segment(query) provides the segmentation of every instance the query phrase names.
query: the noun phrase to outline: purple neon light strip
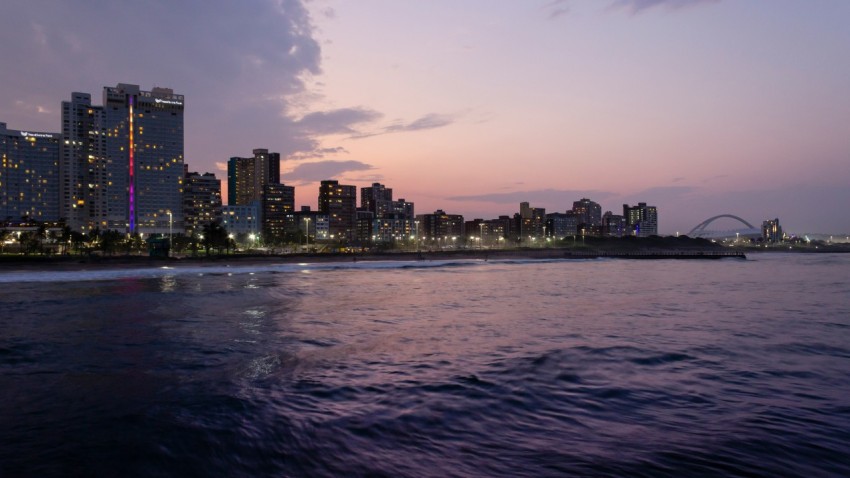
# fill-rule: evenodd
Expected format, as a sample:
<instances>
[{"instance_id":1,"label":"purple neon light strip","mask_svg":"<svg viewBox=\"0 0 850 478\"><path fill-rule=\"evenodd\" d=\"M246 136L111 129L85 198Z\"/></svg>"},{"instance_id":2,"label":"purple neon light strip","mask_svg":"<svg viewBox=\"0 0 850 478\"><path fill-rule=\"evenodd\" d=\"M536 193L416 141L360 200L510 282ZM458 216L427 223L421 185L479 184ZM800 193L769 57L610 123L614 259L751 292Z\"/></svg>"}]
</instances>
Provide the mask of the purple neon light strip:
<instances>
[{"instance_id":1,"label":"purple neon light strip","mask_svg":"<svg viewBox=\"0 0 850 478\"><path fill-rule=\"evenodd\" d=\"M129 230L130 234L135 233L135 212L134 163L134 98L131 94L129 97Z\"/></svg>"}]
</instances>

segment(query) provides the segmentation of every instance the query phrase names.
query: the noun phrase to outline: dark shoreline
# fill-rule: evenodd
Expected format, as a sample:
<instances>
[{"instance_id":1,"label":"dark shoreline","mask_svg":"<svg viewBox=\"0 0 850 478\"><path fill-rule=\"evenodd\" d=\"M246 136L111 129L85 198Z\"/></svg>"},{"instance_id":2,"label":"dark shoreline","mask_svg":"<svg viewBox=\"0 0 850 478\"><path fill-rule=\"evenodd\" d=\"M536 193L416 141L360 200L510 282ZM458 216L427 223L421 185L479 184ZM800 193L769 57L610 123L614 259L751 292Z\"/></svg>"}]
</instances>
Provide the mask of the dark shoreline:
<instances>
[{"instance_id":1,"label":"dark shoreline","mask_svg":"<svg viewBox=\"0 0 850 478\"><path fill-rule=\"evenodd\" d=\"M713 249L705 250L628 250L614 251L564 248L544 248L540 249L511 249L402 252L331 253L300 253L275 255L267 254L239 254L165 258L126 255L104 256L98 255L82 256L8 256L0 258L0 268L8 270L76 270L136 267L153 267L191 265L197 266L267 264L318 263L372 261L404 261L489 260L534 260L610 258L631 259L711 259L732 258L747 259L743 252Z\"/></svg>"},{"instance_id":2,"label":"dark shoreline","mask_svg":"<svg viewBox=\"0 0 850 478\"><path fill-rule=\"evenodd\" d=\"M36 256L0 256L0 273L27 270L90 270L135 267L144 268L170 266L202 266L313 263L339 263L365 261L403 261L408 262L425 261L478 260L540 260L609 258L639 260L688 260L747 259L747 254L757 254L769 252L782 253L849 253L849 248L799 249L772 248L768 249L719 247L695 248L589 248L544 248L439 250L368 252L348 253L236 254L184 256L167 258L136 255Z\"/></svg>"}]
</instances>

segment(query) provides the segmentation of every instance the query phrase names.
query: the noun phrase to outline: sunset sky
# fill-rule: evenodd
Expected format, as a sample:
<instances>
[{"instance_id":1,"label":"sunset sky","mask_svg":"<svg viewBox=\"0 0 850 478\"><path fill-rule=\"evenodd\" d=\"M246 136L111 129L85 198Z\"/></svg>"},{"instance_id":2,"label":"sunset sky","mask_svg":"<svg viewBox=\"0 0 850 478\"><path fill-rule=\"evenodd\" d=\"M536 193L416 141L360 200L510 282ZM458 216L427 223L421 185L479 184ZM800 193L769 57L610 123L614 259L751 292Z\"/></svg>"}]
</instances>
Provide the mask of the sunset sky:
<instances>
[{"instance_id":1,"label":"sunset sky","mask_svg":"<svg viewBox=\"0 0 850 478\"><path fill-rule=\"evenodd\" d=\"M224 165L230 156L249 156L253 147L282 152L283 183L296 186L296 205L315 205L319 179L334 179L361 187L376 181L393 188L395 197L415 201L417 214L437 210L487 219L519 211L520 200L552 212L568 210L574 201L586 196L619 214L623 203L647 202L658 207L660 233L686 232L707 217L730 212L758 225L765 219L778 217L788 232L850 233L850 0L564 0L524 1L466 0L317 0L71 1L5 0L0 18L0 37L4 46L0 74L0 121L15 129L60 131L60 104L75 91L89 92L100 105L103 87L123 83L168 87L186 96L185 156L191 170L214 173L226 180Z\"/></svg>"}]
</instances>

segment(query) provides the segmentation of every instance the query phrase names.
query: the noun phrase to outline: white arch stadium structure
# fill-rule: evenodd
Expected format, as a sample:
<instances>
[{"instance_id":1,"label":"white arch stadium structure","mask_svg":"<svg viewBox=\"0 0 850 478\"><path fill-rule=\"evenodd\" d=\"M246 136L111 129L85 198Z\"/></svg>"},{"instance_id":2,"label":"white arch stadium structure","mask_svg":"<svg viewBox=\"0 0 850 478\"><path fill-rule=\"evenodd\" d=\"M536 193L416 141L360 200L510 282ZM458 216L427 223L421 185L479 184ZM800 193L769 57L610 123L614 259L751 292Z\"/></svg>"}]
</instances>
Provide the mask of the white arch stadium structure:
<instances>
[{"instance_id":1,"label":"white arch stadium structure","mask_svg":"<svg viewBox=\"0 0 850 478\"><path fill-rule=\"evenodd\" d=\"M742 238L760 238L762 235L762 231L740 217L730 214L722 214L707 219L696 226L687 234L689 237L711 239ZM710 229L707 227L719 219L731 219L738 222L744 227L726 230L718 230Z\"/></svg>"}]
</instances>

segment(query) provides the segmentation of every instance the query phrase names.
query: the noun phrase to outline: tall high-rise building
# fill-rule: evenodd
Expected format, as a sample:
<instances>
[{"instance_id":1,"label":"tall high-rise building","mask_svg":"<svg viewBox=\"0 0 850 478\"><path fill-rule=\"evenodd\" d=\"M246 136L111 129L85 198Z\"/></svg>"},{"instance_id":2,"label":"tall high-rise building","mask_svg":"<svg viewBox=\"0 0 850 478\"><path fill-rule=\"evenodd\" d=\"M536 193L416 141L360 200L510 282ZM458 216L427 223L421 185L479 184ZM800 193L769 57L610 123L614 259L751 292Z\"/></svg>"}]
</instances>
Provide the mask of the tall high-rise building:
<instances>
[{"instance_id":1,"label":"tall high-rise building","mask_svg":"<svg viewBox=\"0 0 850 478\"><path fill-rule=\"evenodd\" d=\"M40 221L55 221L59 219L59 165L60 135L56 133L34 132L7 129L6 123L0 123L0 221L27 218Z\"/></svg>"},{"instance_id":2,"label":"tall high-rise building","mask_svg":"<svg viewBox=\"0 0 850 478\"><path fill-rule=\"evenodd\" d=\"M280 153L274 152L269 152L268 155L268 172L269 170L268 183L271 184L281 184L280 179Z\"/></svg>"},{"instance_id":3,"label":"tall high-rise building","mask_svg":"<svg viewBox=\"0 0 850 478\"><path fill-rule=\"evenodd\" d=\"M532 208L528 202L520 202L520 213L515 217L516 223L514 229L518 234L517 239L521 242L532 242L545 235L545 229L547 225L546 218L545 208Z\"/></svg>"},{"instance_id":4,"label":"tall high-rise building","mask_svg":"<svg viewBox=\"0 0 850 478\"><path fill-rule=\"evenodd\" d=\"M356 221L356 187L352 185L341 185L335 180L321 181L318 202L319 212L329 216L329 229L330 235L337 239L348 240L354 240Z\"/></svg>"},{"instance_id":5,"label":"tall high-rise building","mask_svg":"<svg viewBox=\"0 0 850 478\"><path fill-rule=\"evenodd\" d=\"M393 195L392 190L379 183L374 183L369 187L365 187L361 188L361 209L372 212L375 218L380 218L392 211L392 207Z\"/></svg>"},{"instance_id":6,"label":"tall high-rise building","mask_svg":"<svg viewBox=\"0 0 850 478\"><path fill-rule=\"evenodd\" d=\"M105 128L103 107L91 105L91 94L74 92L70 101L62 101L62 133L60 167L60 215L74 231L88 231L97 228L108 229L109 191L113 186L109 178L108 163L106 159L106 146L107 134Z\"/></svg>"},{"instance_id":7,"label":"tall high-rise building","mask_svg":"<svg viewBox=\"0 0 850 478\"><path fill-rule=\"evenodd\" d=\"M269 153L268 149L258 149L253 149L253 156L245 158L239 157L232 157L228 162L228 205L246 205L254 201L262 201L263 186L270 184L280 184L280 153Z\"/></svg>"},{"instance_id":8,"label":"tall high-rise building","mask_svg":"<svg viewBox=\"0 0 850 478\"><path fill-rule=\"evenodd\" d=\"M141 91L138 85L119 84L115 87L105 87L103 94L104 124L106 129L106 199L108 227L133 233L167 233L172 229L182 231L184 227L182 198L184 166L184 96L174 93L172 89L155 87L150 91Z\"/></svg>"},{"instance_id":9,"label":"tall high-rise building","mask_svg":"<svg viewBox=\"0 0 850 478\"><path fill-rule=\"evenodd\" d=\"M520 205L520 217L523 219L531 219L533 214L532 209L529 202L521 202Z\"/></svg>"},{"instance_id":10,"label":"tall high-rise building","mask_svg":"<svg viewBox=\"0 0 850 478\"><path fill-rule=\"evenodd\" d=\"M186 172L184 183L183 202L184 206L183 213L186 233L190 235L201 232L206 225L222 220L221 182L213 173L200 174L196 172Z\"/></svg>"},{"instance_id":11,"label":"tall high-rise building","mask_svg":"<svg viewBox=\"0 0 850 478\"><path fill-rule=\"evenodd\" d=\"M767 220L763 221L761 231L762 229L762 240L769 242L777 242L781 241L784 237L781 225L779 224L779 220L780 219L776 218L772 220Z\"/></svg>"},{"instance_id":12,"label":"tall high-rise building","mask_svg":"<svg viewBox=\"0 0 850 478\"><path fill-rule=\"evenodd\" d=\"M607 211L603 214L602 223L602 235L605 237L622 237L626 234L627 228L625 216L620 215L614 215L611 211Z\"/></svg>"},{"instance_id":13,"label":"tall high-rise building","mask_svg":"<svg viewBox=\"0 0 850 478\"><path fill-rule=\"evenodd\" d=\"M361 207L358 212L357 225L357 240L364 242L395 242L401 237L408 237L414 229L414 204L403 199L393 201L393 190L379 183L374 183L369 187L361 187Z\"/></svg>"},{"instance_id":14,"label":"tall high-rise building","mask_svg":"<svg viewBox=\"0 0 850 478\"><path fill-rule=\"evenodd\" d=\"M568 211L565 213L550 213L546 215L547 230L549 235L557 239L562 239L568 236L576 236L578 232L578 222L577 217L572 211Z\"/></svg>"},{"instance_id":15,"label":"tall high-rise building","mask_svg":"<svg viewBox=\"0 0 850 478\"><path fill-rule=\"evenodd\" d=\"M256 205L263 234L266 241L274 241L282 239L285 232L290 231L295 227L291 224L294 205L294 188L280 184L280 154L261 148L253 149L253 157L231 157L228 163L228 205L237 206Z\"/></svg>"},{"instance_id":16,"label":"tall high-rise building","mask_svg":"<svg viewBox=\"0 0 850 478\"><path fill-rule=\"evenodd\" d=\"M418 215L416 219L419 223L420 233L424 242L434 245L453 245L455 240L463 237L464 229L464 220L462 215L447 214L442 210L438 210L431 214Z\"/></svg>"},{"instance_id":17,"label":"tall high-rise building","mask_svg":"<svg viewBox=\"0 0 850 478\"><path fill-rule=\"evenodd\" d=\"M574 201L572 211L577 216L578 224L597 225L601 225L602 217L602 210L600 204L587 198L583 198L578 201Z\"/></svg>"},{"instance_id":18,"label":"tall high-rise building","mask_svg":"<svg viewBox=\"0 0 850 478\"><path fill-rule=\"evenodd\" d=\"M392 209L390 213L395 215L406 219L411 220L415 217L415 210L414 203L407 201L403 198L393 201L391 205Z\"/></svg>"},{"instance_id":19,"label":"tall high-rise building","mask_svg":"<svg viewBox=\"0 0 850 478\"><path fill-rule=\"evenodd\" d=\"M485 221L485 241L500 245L504 245L504 241L511 237L513 233L514 223L511 217L506 215L502 215L495 219Z\"/></svg>"},{"instance_id":20,"label":"tall high-rise building","mask_svg":"<svg viewBox=\"0 0 850 478\"><path fill-rule=\"evenodd\" d=\"M648 237L658 234L658 221L657 208L654 206L649 206L645 203L641 202L636 206L623 205L623 216L626 222L627 232L638 237Z\"/></svg>"},{"instance_id":21,"label":"tall high-rise building","mask_svg":"<svg viewBox=\"0 0 850 478\"><path fill-rule=\"evenodd\" d=\"M276 242L284 239L285 233L297 231L297 224L295 224L294 209L294 205L295 187L270 183L263 186L262 203L262 228L265 241L270 242Z\"/></svg>"}]
</instances>

